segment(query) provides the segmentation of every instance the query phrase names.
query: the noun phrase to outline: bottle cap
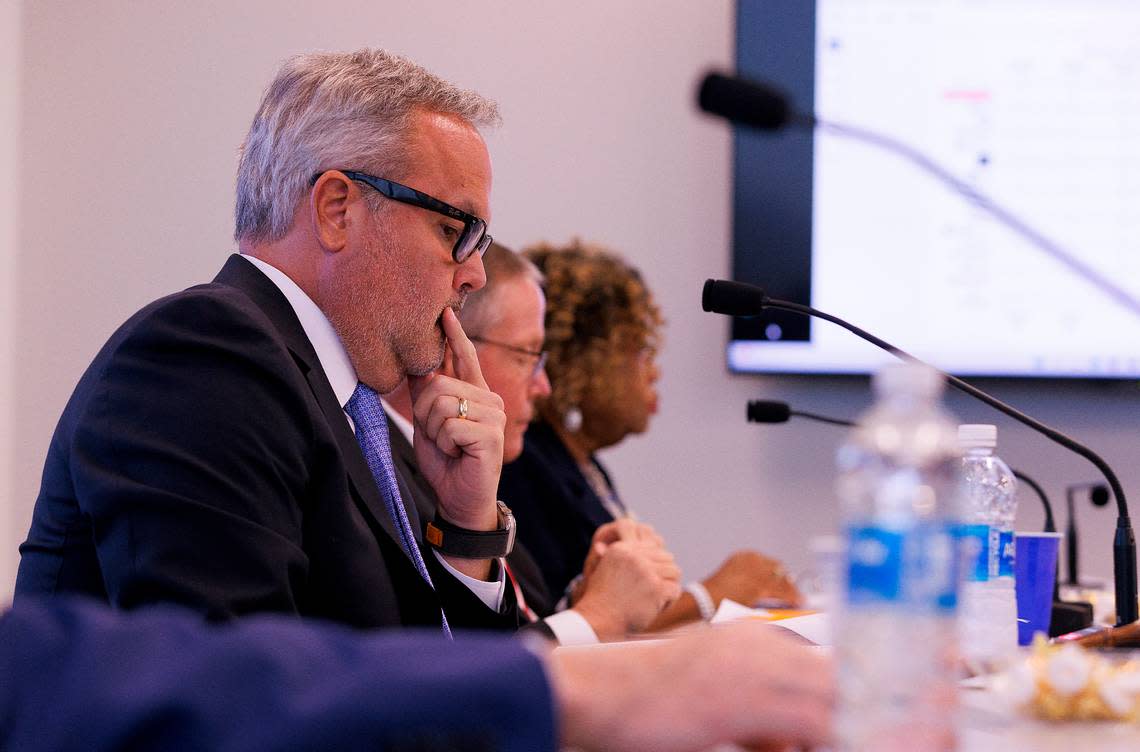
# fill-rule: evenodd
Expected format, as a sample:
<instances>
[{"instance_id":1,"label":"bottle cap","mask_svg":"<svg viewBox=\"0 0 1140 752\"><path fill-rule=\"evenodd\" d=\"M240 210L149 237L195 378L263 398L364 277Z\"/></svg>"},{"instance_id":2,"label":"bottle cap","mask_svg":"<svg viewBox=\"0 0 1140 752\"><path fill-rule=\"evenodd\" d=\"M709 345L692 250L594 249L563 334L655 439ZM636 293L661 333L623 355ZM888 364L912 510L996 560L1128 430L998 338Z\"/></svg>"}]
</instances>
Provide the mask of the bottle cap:
<instances>
[{"instance_id":1,"label":"bottle cap","mask_svg":"<svg viewBox=\"0 0 1140 752\"><path fill-rule=\"evenodd\" d=\"M963 424L958 427L958 434L959 442L963 450L974 448L996 448L997 430L995 425L989 424Z\"/></svg>"}]
</instances>

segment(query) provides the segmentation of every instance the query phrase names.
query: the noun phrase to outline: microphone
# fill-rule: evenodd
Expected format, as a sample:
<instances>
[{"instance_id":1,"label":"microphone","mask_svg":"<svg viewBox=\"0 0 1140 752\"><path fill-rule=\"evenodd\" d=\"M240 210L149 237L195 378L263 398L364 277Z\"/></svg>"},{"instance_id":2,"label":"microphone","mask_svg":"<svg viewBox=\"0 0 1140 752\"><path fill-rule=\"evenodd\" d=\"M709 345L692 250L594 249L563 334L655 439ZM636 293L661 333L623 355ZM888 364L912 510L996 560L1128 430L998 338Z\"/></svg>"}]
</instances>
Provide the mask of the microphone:
<instances>
[{"instance_id":1,"label":"microphone","mask_svg":"<svg viewBox=\"0 0 1140 752\"><path fill-rule=\"evenodd\" d=\"M698 105L704 111L724 118L732 122L764 130L778 130L789 124L811 127L815 124L813 116L796 113L790 106L787 94L776 87L714 72L705 76L698 90Z\"/></svg>"},{"instance_id":2,"label":"microphone","mask_svg":"<svg viewBox=\"0 0 1140 752\"><path fill-rule=\"evenodd\" d=\"M791 416L804 417L815 421L840 426L851 427L855 424L849 421L797 410L792 410L788 404L784 402L763 400L750 400L747 405L747 421L758 423L786 423Z\"/></svg>"},{"instance_id":3,"label":"microphone","mask_svg":"<svg viewBox=\"0 0 1140 752\"><path fill-rule=\"evenodd\" d=\"M782 423L788 421L792 413L789 405L783 402L762 400L751 400L747 403L746 416L748 422L763 423Z\"/></svg>"},{"instance_id":4,"label":"microphone","mask_svg":"<svg viewBox=\"0 0 1140 752\"><path fill-rule=\"evenodd\" d=\"M749 423L780 423L787 422L791 416L803 417L815 421L843 427L852 427L856 424L852 421L792 409L788 403L778 401L760 400L750 400L747 404L746 416ZM1013 475L1033 490L1041 501L1044 513L1044 532L1056 532L1055 522L1051 503L1043 488L1035 480L1016 469L1011 468ZM1107 503L1107 488L1099 486L1106 493L1105 504Z\"/></svg>"},{"instance_id":5,"label":"microphone","mask_svg":"<svg viewBox=\"0 0 1140 752\"><path fill-rule=\"evenodd\" d=\"M1090 603L1078 601L1063 601L1059 594L1059 577L1055 577L1048 633L1050 637L1071 633L1089 626L1093 619L1093 609ZM794 410L785 402L762 400L749 400L747 411L748 422L765 423L786 423L789 416L799 416L837 426L852 427L856 424L851 421ZM1056 532L1052 506L1042 487L1033 479L1017 470L1011 468L1013 475L1035 491L1043 506L1045 517L1044 532Z\"/></svg>"},{"instance_id":6,"label":"microphone","mask_svg":"<svg viewBox=\"0 0 1140 752\"><path fill-rule=\"evenodd\" d=\"M702 292L702 307L705 312L713 312L731 316L744 317L759 315L767 305L768 298L763 289L746 283L727 280L714 280L710 279L705 282Z\"/></svg>"},{"instance_id":7,"label":"microphone","mask_svg":"<svg viewBox=\"0 0 1140 752\"><path fill-rule=\"evenodd\" d=\"M956 377L940 371L949 384L1042 434L1053 441L1089 460L1105 477L1117 502L1118 518L1113 547L1114 578L1118 627L1138 620L1136 551L1135 540L1122 487L1115 473L1099 455L1071 438ZM709 279L705 282L702 293L702 307L705 311L745 316L756 315L769 308L789 311L826 320L843 328L902 359L929 365L906 352L846 321L803 304L770 298L761 288L743 283Z\"/></svg>"}]
</instances>

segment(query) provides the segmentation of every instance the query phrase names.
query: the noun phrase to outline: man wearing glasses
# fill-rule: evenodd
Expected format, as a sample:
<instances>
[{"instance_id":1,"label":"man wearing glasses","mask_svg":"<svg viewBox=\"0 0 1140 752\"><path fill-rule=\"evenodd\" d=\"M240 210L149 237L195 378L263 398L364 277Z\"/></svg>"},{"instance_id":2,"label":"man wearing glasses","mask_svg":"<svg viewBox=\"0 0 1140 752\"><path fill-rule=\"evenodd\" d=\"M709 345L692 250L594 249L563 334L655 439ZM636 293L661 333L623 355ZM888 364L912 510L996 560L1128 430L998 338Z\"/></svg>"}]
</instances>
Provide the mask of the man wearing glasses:
<instances>
[{"instance_id":1,"label":"man wearing glasses","mask_svg":"<svg viewBox=\"0 0 1140 752\"><path fill-rule=\"evenodd\" d=\"M680 595L680 570L652 528L627 520L603 526L584 565L584 574L568 608L557 611L562 593L551 594L534 559L520 544L505 558L510 585L515 588L522 615L564 646L620 639L646 628L665 606ZM524 434L535 415L535 401L551 393L544 367L545 300L541 273L529 260L493 243L484 257L487 285L472 294L458 316L470 340L475 343L481 370L489 388L503 399L505 418L503 464L515 461L522 454ZM407 386L385 396L385 406L391 418L389 429L397 470L404 475L422 518L432 520L437 514L437 502L431 486L420 472L413 446L413 405ZM446 356L440 373L455 375L455 360Z\"/></svg>"},{"instance_id":2,"label":"man wearing glasses","mask_svg":"<svg viewBox=\"0 0 1140 752\"><path fill-rule=\"evenodd\" d=\"M824 742L832 691L824 659L756 625L622 651L588 650L535 657L508 639L441 645L452 627L497 627L517 620L516 600L498 565L513 543L513 517L495 498L504 447L504 403L487 388L475 350L455 315L467 294L483 286L491 164L476 127L496 119L494 105L386 52L305 55L288 61L269 88L243 146L237 188L236 255L211 282L156 301L129 319L109 340L79 382L53 437L18 577L16 602L0 623L0 705L0 747L42 749L311 748L480 749L697 750L725 741ZM418 517L394 471L380 398L407 377L412 390L416 462L440 502L434 537L421 543ZM36 599L58 593L82 593L124 609L167 601L222 619L260 611L313 617L361 627L427 625L430 633L383 638L272 616L208 628L171 608L116 615L75 598ZM452 375L434 373L447 352Z\"/></svg>"},{"instance_id":3,"label":"man wearing glasses","mask_svg":"<svg viewBox=\"0 0 1140 752\"><path fill-rule=\"evenodd\" d=\"M456 316L468 293L483 286L492 166L478 128L498 120L494 103L445 82L413 63L381 51L303 55L288 61L268 89L243 145L238 173L235 236L239 249L212 282L161 299L134 315L113 335L80 380L53 437L17 580L17 596L78 592L127 608L164 601L184 604L215 619L266 611L317 617L361 627L430 625L450 635L451 626L501 628L518 623L517 603L498 562L513 545L513 517L495 497L503 450L504 405L486 386L475 353ZM443 539L427 543L407 489L394 473L379 394L391 390L407 376L413 390L417 463L438 497ZM450 377L434 373L447 351L453 366Z\"/></svg>"}]
</instances>

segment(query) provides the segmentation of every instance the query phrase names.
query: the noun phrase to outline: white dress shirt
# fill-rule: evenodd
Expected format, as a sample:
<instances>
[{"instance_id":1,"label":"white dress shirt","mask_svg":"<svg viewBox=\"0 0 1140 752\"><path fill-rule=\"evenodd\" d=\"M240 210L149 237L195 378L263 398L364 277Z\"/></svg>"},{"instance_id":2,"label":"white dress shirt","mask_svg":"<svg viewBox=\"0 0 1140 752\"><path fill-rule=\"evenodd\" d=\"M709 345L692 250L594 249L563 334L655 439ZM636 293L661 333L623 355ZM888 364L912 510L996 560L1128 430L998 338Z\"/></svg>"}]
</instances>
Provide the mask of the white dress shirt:
<instances>
[{"instance_id":1,"label":"white dress shirt","mask_svg":"<svg viewBox=\"0 0 1140 752\"><path fill-rule=\"evenodd\" d=\"M358 377L341 340L330 322L319 308L295 282L282 271L262 260L243 254L244 258L261 271L285 296L298 318L306 335L313 347L321 367L343 409L351 397L358 383ZM505 591L505 574L501 566L497 581L488 582L463 574L454 568L433 549L438 560L449 572L465 585L491 609L496 612L500 609ZM346 412L346 419L355 434L355 426Z\"/></svg>"}]
</instances>

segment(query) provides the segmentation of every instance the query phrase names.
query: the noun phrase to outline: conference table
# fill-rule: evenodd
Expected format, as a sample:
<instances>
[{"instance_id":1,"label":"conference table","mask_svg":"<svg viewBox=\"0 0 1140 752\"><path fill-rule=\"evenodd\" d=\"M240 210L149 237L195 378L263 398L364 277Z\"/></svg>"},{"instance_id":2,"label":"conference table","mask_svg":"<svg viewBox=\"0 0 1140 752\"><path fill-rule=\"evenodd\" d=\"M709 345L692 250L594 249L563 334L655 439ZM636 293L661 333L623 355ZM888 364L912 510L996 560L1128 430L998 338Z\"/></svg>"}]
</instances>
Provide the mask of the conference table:
<instances>
[{"instance_id":1,"label":"conference table","mask_svg":"<svg viewBox=\"0 0 1140 752\"><path fill-rule=\"evenodd\" d=\"M1120 722L1052 722L1031 717L1013 708L993 689L993 677L982 676L962 681L959 692L959 749L965 752L1113 752L1117 750L1140 751L1140 723ZM830 621L825 613L821 612L798 617L768 619L769 623L789 629L825 651L830 643ZM765 612L745 608L736 603L739 615ZM1028 656L1030 648L1020 648ZM1123 657L1125 651L1118 651L1118 656Z\"/></svg>"},{"instance_id":2,"label":"conference table","mask_svg":"<svg viewBox=\"0 0 1140 752\"><path fill-rule=\"evenodd\" d=\"M1050 722L1027 717L1013 711L1002 709L991 690L983 686L976 688L964 688L960 690L960 749L964 752L1094 752L1119 752L1140 750L1140 725L1126 722Z\"/></svg>"},{"instance_id":3,"label":"conference table","mask_svg":"<svg viewBox=\"0 0 1140 752\"><path fill-rule=\"evenodd\" d=\"M1031 717L1011 708L993 688L989 677L976 677L962 682L959 691L959 751L964 752L1137 752L1140 748L1140 723L1120 722L1052 722ZM826 642L827 619L823 613L813 617L775 620L768 623L786 628L813 642ZM611 650L634 649L648 640L629 641L577 647L564 647L557 650ZM701 624L683 627L671 634L692 632L703 629L717 629L716 625ZM735 752L739 747L723 745L709 752ZM827 645L816 645L812 649L829 652ZM653 639L669 639L669 635L653 637Z\"/></svg>"}]
</instances>

